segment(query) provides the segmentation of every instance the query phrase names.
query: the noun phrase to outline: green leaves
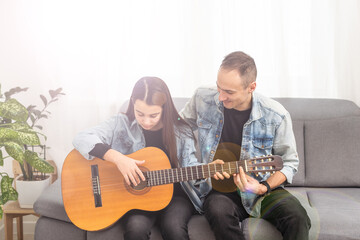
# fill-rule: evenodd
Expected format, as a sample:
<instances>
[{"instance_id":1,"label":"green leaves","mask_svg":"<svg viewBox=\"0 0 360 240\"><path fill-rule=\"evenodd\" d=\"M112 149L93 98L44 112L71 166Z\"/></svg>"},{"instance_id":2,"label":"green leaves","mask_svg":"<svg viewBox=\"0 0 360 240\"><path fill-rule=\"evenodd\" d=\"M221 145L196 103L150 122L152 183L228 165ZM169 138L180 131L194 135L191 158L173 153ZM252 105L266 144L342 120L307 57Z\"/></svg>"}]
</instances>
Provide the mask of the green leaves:
<instances>
[{"instance_id":1,"label":"green leaves","mask_svg":"<svg viewBox=\"0 0 360 240\"><path fill-rule=\"evenodd\" d=\"M1 181L0 186L1 184L1 190L2 194L0 200L1 203L5 203L10 200L17 200L18 194L14 188L13 189L12 184L14 179L9 177L7 174L5 175L3 175Z\"/></svg>"},{"instance_id":2,"label":"green leaves","mask_svg":"<svg viewBox=\"0 0 360 240\"><path fill-rule=\"evenodd\" d=\"M36 132L26 123L13 123L10 127L16 131L17 131L18 137L19 140L21 144L28 145L39 145L40 143L39 137L38 136Z\"/></svg>"},{"instance_id":3,"label":"green leaves","mask_svg":"<svg viewBox=\"0 0 360 240\"><path fill-rule=\"evenodd\" d=\"M23 165L25 158L24 152L25 150L23 146L15 142L13 142L7 141L9 142L5 142L1 144L5 146L5 148L6 152L14 159L18 161L21 165L22 163Z\"/></svg>"},{"instance_id":4,"label":"green leaves","mask_svg":"<svg viewBox=\"0 0 360 240\"><path fill-rule=\"evenodd\" d=\"M16 190L12 187L12 184L14 179L9 177L6 173L0 173L1 179L0 185L1 189L0 202L0 219L1 219L3 214L3 210L2 208L5 203L10 200L17 200L18 196L18 194Z\"/></svg>"},{"instance_id":5,"label":"green leaves","mask_svg":"<svg viewBox=\"0 0 360 240\"><path fill-rule=\"evenodd\" d=\"M31 166L40 171L44 173L50 173L54 172L54 169L52 165L43 159L38 156L37 153L27 150L25 150L25 156L26 162L28 162Z\"/></svg>"},{"instance_id":6,"label":"green leaves","mask_svg":"<svg viewBox=\"0 0 360 240\"><path fill-rule=\"evenodd\" d=\"M1 148L0 150L0 166L3 166L4 162L3 160L4 160Z\"/></svg>"},{"instance_id":7,"label":"green leaves","mask_svg":"<svg viewBox=\"0 0 360 240\"><path fill-rule=\"evenodd\" d=\"M15 99L8 99L8 100L4 102L0 102L0 116L5 119L11 119L20 122L26 122L26 121L28 117L28 112L26 108Z\"/></svg>"},{"instance_id":8,"label":"green leaves","mask_svg":"<svg viewBox=\"0 0 360 240\"><path fill-rule=\"evenodd\" d=\"M24 145L38 145L41 143L37 134L34 130L30 128L27 123L22 123L14 122L16 123L12 123L6 124L0 128L0 143L3 143L8 141L13 142Z\"/></svg>"}]
</instances>

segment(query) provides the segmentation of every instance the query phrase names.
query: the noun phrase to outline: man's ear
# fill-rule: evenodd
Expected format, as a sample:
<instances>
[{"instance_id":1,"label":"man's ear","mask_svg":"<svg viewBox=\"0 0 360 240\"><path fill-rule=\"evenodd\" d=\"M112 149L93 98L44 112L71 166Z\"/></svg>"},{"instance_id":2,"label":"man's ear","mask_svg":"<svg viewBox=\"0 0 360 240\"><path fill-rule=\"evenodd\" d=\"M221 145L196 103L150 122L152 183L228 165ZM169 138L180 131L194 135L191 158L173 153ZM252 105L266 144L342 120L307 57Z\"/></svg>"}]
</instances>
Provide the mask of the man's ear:
<instances>
[{"instance_id":1,"label":"man's ear","mask_svg":"<svg viewBox=\"0 0 360 240\"><path fill-rule=\"evenodd\" d=\"M251 93L255 91L256 87L256 82L252 82L251 84L250 82L249 89L249 93Z\"/></svg>"}]
</instances>

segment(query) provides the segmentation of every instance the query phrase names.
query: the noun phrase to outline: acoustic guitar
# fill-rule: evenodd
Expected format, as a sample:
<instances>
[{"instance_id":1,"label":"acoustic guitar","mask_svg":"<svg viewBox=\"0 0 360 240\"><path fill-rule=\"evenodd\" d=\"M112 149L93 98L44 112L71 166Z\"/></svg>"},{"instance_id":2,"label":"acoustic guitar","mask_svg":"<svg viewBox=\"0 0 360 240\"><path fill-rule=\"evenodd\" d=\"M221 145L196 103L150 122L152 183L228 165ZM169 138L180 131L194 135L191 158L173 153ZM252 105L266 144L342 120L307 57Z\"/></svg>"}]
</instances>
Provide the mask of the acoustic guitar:
<instances>
[{"instance_id":1,"label":"acoustic guitar","mask_svg":"<svg viewBox=\"0 0 360 240\"><path fill-rule=\"evenodd\" d=\"M222 172L226 171L230 174L238 172L240 165L247 172L273 172L282 169L282 159L278 156L270 156L242 161L229 162L224 164L211 164L171 169L170 163L165 153L160 149L153 147L147 147L126 156L138 160L146 160L140 168L146 179L136 186L126 184L126 183L121 173L113 163L96 158L92 160L87 160L75 149L70 152L64 161L61 180L62 194L65 209L68 216L74 225L82 229L90 231L94 231L103 229L112 225L131 209L138 209L148 211L157 211L163 209L170 203L173 193L173 183L185 181L209 178L213 176L215 172Z\"/></svg>"}]
</instances>

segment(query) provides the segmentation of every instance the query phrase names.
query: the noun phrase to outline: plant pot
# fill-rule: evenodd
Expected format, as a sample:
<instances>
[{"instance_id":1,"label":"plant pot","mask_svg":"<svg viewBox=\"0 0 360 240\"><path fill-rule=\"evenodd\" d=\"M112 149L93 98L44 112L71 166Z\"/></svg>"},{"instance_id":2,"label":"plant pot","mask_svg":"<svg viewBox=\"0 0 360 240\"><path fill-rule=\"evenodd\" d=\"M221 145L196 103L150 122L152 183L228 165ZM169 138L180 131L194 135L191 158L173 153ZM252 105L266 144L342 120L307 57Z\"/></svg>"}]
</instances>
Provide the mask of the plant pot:
<instances>
[{"instance_id":1,"label":"plant pot","mask_svg":"<svg viewBox=\"0 0 360 240\"><path fill-rule=\"evenodd\" d=\"M46 180L28 181L19 180L21 179L23 175L19 175L15 180L16 189L18 193L18 201L21 208L33 208L34 203L41 194L46 187L50 185L50 176L47 176Z\"/></svg>"}]
</instances>

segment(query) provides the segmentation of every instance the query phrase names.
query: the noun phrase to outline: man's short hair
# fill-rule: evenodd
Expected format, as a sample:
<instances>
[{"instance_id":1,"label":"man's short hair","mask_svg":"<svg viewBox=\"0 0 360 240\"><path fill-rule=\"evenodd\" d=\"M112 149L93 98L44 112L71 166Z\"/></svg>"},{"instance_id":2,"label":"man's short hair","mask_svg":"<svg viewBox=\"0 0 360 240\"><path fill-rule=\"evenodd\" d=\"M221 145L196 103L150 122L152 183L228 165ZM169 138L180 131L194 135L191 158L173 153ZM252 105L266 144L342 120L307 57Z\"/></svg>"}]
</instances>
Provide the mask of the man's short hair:
<instances>
[{"instance_id":1,"label":"man's short hair","mask_svg":"<svg viewBox=\"0 0 360 240\"><path fill-rule=\"evenodd\" d=\"M248 87L250 83L255 82L256 80L257 74L257 70L255 62L253 58L243 52L239 51L238 51L228 54L224 59L220 67L227 70L237 70L241 78L243 79L244 83L244 87Z\"/></svg>"}]
</instances>

